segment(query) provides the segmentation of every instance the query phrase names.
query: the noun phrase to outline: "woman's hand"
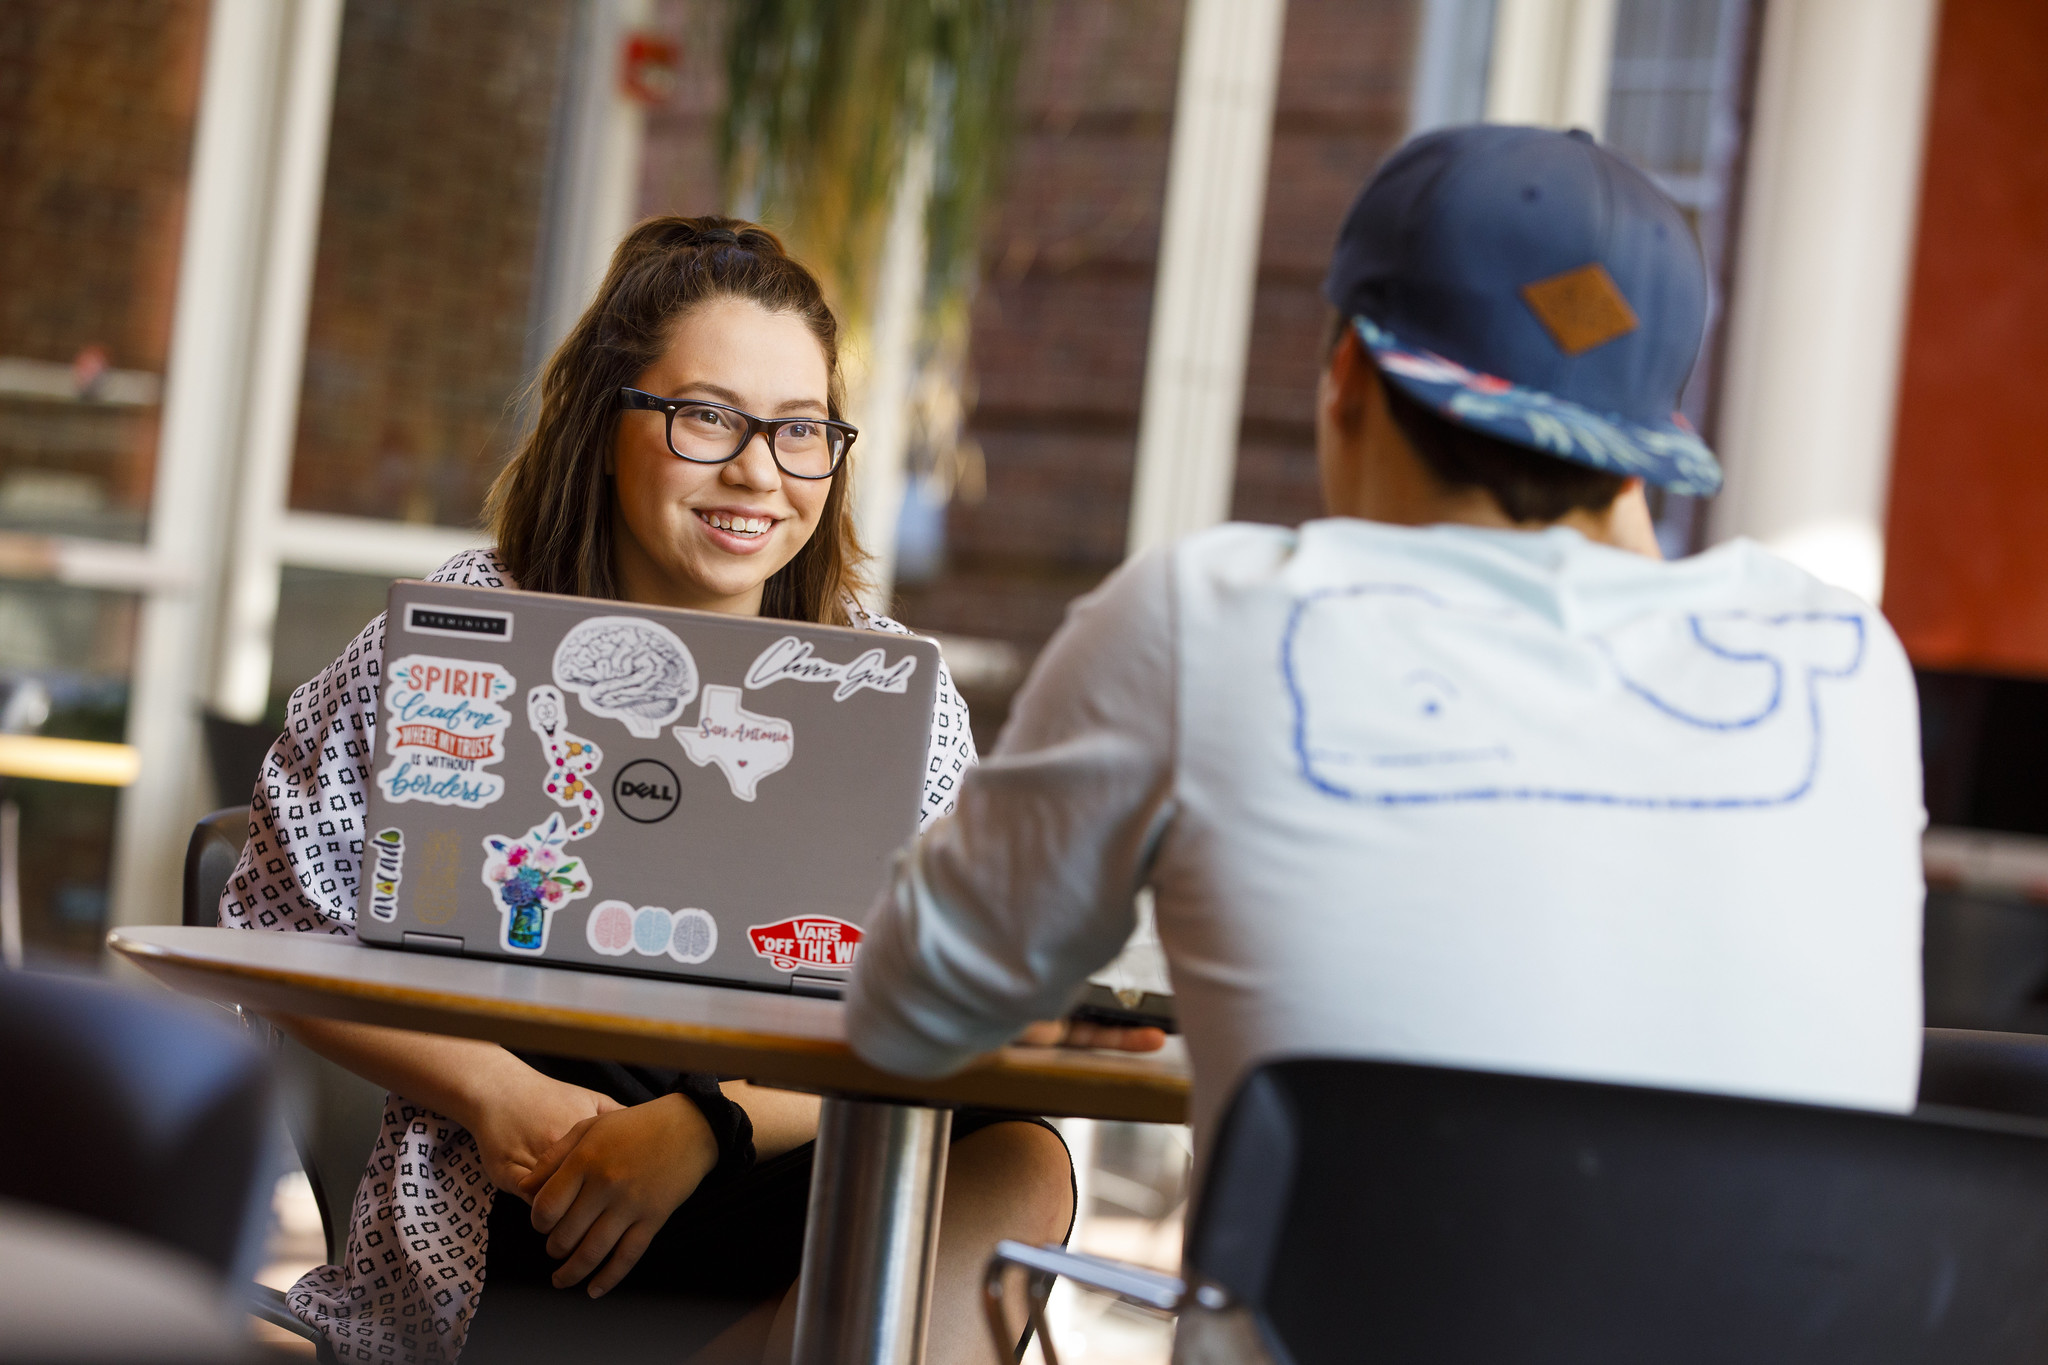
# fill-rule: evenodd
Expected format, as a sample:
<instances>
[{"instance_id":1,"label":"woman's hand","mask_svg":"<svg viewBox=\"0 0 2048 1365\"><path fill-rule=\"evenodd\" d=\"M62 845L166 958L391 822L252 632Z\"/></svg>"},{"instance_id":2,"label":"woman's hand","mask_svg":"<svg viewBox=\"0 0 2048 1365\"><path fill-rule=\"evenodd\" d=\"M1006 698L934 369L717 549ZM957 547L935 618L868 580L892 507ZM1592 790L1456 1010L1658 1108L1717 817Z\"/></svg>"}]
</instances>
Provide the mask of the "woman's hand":
<instances>
[{"instance_id":1,"label":"woman's hand","mask_svg":"<svg viewBox=\"0 0 2048 1365\"><path fill-rule=\"evenodd\" d=\"M581 1125L597 1116L623 1107L606 1095L549 1078L522 1064L523 1077L513 1073L510 1085L499 1088L463 1116L483 1158L486 1174L497 1188L531 1199L523 1184L545 1156Z\"/></svg>"},{"instance_id":2,"label":"woman's hand","mask_svg":"<svg viewBox=\"0 0 2048 1365\"><path fill-rule=\"evenodd\" d=\"M639 1260L657 1231L718 1164L717 1139L695 1104L681 1095L668 1095L647 1103L595 1115L572 1127L533 1167L520 1191L533 1204L532 1227L548 1236L548 1255L566 1259L551 1278L556 1289L576 1284L604 1264L588 1285L589 1297L598 1298L618 1284Z\"/></svg>"},{"instance_id":3,"label":"woman's hand","mask_svg":"<svg viewBox=\"0 0 2048 1365\"><path fill-rule=\"evenodd\" d=\"M1027 1026L1015 1040L1021 1044L1039 1046L1063 1046L1077 1048L1097 1048L1135 1052L1157 1051L1165 1045L1167 1034L1157 1027L1118 1026L1068 1019L1033 1023Z\"/></svg>"}]
</instances>

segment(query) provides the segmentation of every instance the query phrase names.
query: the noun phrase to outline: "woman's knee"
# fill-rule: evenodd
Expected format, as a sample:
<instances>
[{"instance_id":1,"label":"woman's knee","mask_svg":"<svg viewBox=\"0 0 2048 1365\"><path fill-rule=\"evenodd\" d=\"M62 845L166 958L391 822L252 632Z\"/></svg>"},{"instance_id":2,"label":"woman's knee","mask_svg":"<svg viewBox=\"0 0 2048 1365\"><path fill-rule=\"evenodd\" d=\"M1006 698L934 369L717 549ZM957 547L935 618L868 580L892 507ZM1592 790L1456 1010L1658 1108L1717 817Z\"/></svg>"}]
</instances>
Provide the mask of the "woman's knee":
<instances>
[{"instance_id":1,"label":"woman's knee","mask_svg":"<svg viewBox=\"0 0 2048 1365\"><path fill-rule=\"evenodd\" d=\"M947 1208L963 1203L985 1205L1006 1224L1002 1235L1035 1242L1063 1240L1073 1219L1073 1172L1068 1151L1056 1133L1041 1125L1019 1121L994 1124L954 1143L949 1159Z\"/></svg>"}]
</instances>

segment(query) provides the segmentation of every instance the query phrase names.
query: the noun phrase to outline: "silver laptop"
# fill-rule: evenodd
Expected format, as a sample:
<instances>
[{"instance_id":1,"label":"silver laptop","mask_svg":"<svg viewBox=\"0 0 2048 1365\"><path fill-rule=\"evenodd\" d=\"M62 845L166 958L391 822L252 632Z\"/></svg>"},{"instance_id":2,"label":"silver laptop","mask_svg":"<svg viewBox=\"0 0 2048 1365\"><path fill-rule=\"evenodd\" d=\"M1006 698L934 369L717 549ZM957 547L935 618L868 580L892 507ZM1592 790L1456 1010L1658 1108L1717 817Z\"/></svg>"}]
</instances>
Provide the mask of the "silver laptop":
<instances>
[{"instance_id":1,"label":"silver laptop","mask_svg":"<svg viewBox=\"0 0 2048 1365\"><path fill-rule=\"evenodd\" d=\"M389 947L659 975L819 994L838 995L858 953L864 919L897 849L916 831L940 654L931 641L910 637L561 596L404 581L391 588L361 883L359 939Z\"/></svg>"}]
</instances>

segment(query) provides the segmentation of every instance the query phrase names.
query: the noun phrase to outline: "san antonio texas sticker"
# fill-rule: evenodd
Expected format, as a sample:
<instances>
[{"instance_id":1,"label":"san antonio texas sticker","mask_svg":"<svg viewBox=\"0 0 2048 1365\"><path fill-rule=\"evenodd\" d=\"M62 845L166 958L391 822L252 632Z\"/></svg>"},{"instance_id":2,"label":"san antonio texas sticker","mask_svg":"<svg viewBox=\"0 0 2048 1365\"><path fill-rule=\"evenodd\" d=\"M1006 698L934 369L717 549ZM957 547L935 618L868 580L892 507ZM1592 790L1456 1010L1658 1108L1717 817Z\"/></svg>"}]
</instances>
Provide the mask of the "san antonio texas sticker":
<instances>
[{"instance_id":1,"label":"san antonio texas sticker","mask_svg":"<svg viewBox=\"0 0 2048 1365\"><path fill-rule=\"evenodd\" d=\"M409 654L388 668L385 749L390 762L379 774L377 783L390 801L420 801L478 809L499 800L505 785L504 776L483 770L505 757L505 734L512 715L500 702L515 690L515 679L497 664Z\"/></svg>"},{"instance_id":2,"label":"san antonio texas sticker","mask_svg":"<svg viewBox=\"0 0 2048 1365\"><path fill-rule=\"evenodd\" d=\"M778 970L792 972L801 967L840 970L850 970L862 938L862 929L850 923L830 916L806 915L771 924L748 927L747 934L756 954L766 959Z\"/></svg>"}]
</instances>

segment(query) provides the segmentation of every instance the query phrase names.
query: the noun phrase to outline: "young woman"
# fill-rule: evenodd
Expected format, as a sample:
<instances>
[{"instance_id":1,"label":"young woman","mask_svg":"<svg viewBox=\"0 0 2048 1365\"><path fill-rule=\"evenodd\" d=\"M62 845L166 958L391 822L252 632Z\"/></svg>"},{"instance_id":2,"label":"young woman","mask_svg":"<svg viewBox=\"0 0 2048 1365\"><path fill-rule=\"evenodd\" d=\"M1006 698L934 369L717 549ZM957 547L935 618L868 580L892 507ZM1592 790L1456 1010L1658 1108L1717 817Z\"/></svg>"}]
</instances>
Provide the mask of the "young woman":
<instances>
[{"instance_id":1,"label":"young woman","mask_svg":"<svg viewBox=\"0 0 2048 1365\"><path fill-rule=\"evenodd\" d=\"M280 1021L306 1044L391 1091L382 1131L356 1197L347 1264L313 1270L289 1294L294 1312L325 1331L341 1359L454 1359L476 1319L478 1353L514 1319L512 1287L555 1288L548 1312L600 1315L600 1295L666 1293L754 1306L714 1347L719 1360L786 1360L818 1100L706 1076L522 1054L486 1043L329 1021ZM458 555L431 579L904 632L855 604L860 556L852 530L835 322L813 277L765 230L733 220L665 218L642 223L620 246L597 298L545 369L537 427L492 487L488 513L497 548ZM220 907L225 925L352 935L386 623L380 615L326 671L298 690L253 798L251 838ZM964 1110L954 1120L932 1328L932 1361L980 1359L987 1348L977 1297L979 1269L996 1237L1056 1241L1071 1223L1071 1172L1058 1136L1039 1122ZM974 751L965 708L941 665L921 824L948 812Z\"/></svg>"}]
</instances>

